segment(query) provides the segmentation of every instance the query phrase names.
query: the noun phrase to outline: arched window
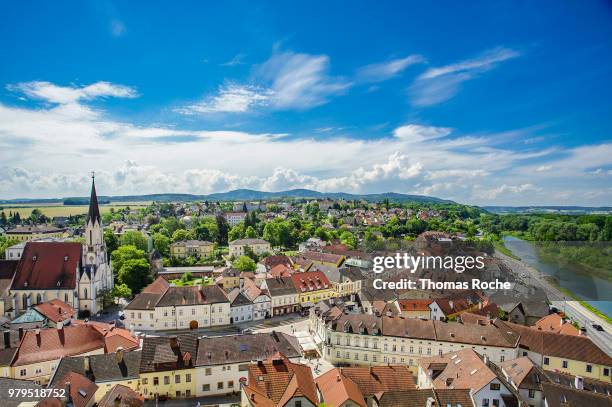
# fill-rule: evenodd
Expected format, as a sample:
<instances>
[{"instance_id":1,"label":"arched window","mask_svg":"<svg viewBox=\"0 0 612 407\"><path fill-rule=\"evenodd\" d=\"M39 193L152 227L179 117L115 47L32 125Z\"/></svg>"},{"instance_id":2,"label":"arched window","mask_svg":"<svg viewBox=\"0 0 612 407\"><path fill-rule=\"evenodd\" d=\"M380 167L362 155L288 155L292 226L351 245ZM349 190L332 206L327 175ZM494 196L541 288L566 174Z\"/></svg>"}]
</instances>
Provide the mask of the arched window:
<instances>
[{"instance_id":1,"label":"arched window","mask_svg":"<svg viewBox=\"0 0 612 407\"><path fill-rule=\"evenodd\" d=\"M88 291L86 287L84 290L84 298L87 299L88 297Z\"/></svg>"},{"instance_id":2,"label":"arched window","mask_svg":"<svg viewBox=\"0 0 612 407\"><path fill-rule=\"evenodd\" d=\"M36 300L36 304L38 304L42 303L42 297L40 293L38 295L37 293Z\"/></svg>"},{"instance_id":3,"label":"arched window","mask_svg":"<svg viewBox=\"0 0 612 407\"><path fill-rule=\"evenodd\" d=\"M24 293L22 296L22 309L25 310L26 310L28 306L27 302L27 294Z\"/></svg>"},{"instance_id":4,"label":"arched window","mask_svg":"<svg viewBox=\"0 0 612 407\"><path fill-rule=\"evenodd\" d=\"M67 303L68 303L68 293L65 293L64 296L64 302Z\"/></svg>"},{"instance_id":5,"label":"arched window","mask_svg":"<svg viewBox=\"0 0 612 407\"><path fill-rule=\"evenodd\" d=\"M90 245L93 245L92 232L90 229L89 233L89 237Z\"/></svg>"}]
</instances>

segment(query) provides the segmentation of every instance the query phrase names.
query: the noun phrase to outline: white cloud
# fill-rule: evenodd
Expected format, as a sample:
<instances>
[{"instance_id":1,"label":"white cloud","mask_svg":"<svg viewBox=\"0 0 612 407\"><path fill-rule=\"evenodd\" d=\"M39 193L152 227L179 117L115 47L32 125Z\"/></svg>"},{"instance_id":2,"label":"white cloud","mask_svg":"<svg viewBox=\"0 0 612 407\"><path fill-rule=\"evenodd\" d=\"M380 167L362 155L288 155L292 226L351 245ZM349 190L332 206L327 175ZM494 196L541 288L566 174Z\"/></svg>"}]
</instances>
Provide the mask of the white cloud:
<instances>
[{"instance_id":1,"label":"white cloud","mask_svg":"<svg viewBox=\"0 0 612 407\"><path fill-rule=\"evenodd\" d=\"M341 94L350 87L351 83L342 78L329 76L329 57L325 55L313 55L289 52L276 52L265 62L255 69L252 80L247 84L241 84L233 83L220 87L218 93L207 97L203 100L180 108L175 110L183 114L210 113L242 113L250 111L258 107L267 107L278 110L297 109L306 109L326 103L330 97Z\"/></svg>"},{"instance_id":2,"label":"white cloud","mask_svg":"<svg viewBox=\"0 0 612 407\"><path fill-rule=\"evenodd\" d=\"M138 96L137 92L134 88L103 81L94 83L86 86L60 86L44 81L31 81L7 86L8 90L20 92L31 98L42 100L52 103L63 104L77 103L78 101L90 100L101 97L134 98Z\"/></svg>"},{"instance_id":3,"label":"white cloud","mask_svg":"<svg viewBox=\"0 0 612 407\"><path fill-rule=\"evenodd\" d=\"M552 170L553 167L550 165L543 165L536 168L537 173L538 172L544 172Z\"/></svg>"},{"instance_id":4,"label":"white cloud","mask_svg":"<svg viewBox=\"0 0 612 407\"><path fill-rule=\"evenodd\" d=\"M234 84L221 86L217 95L209 97L203 101L179 108L177 111L184 114L211 113L229 113L246 112L257 106L263 106L269 103L271 95L271 91L253 86L246 86Z\"/></svg>"},{"instance_id":5,"label":"white cloud","mask_svg":"<svg viewBox=\"0 0 612 407\"><path fill-rule=\"evenodd\" d=\"M232 67L234 66L241 65L245 64L244 63L243 59L247 56L245 54L241 53L237 54L228 61L219 65L223 66Z\"/></svg>"},{"instance_id":6,"label":"white cloud","mask_svg":"<svg viewBox=\"0 0 612 407\"><path fill-rule=\"evenodd\" d=\"M411 86L410 91L412 103L417 106L428 106L438 104L452 98L459 91L461 84L476 77L480 74L495 68L501 62L520 56L519 52L511 49L498 47L485 52L475 59L471 59L440 67L431 68L427 70L416 79Z\"/></svg>"},{"instance_id":7,"label":"white cloud","mask_svg":"<svg viewBox=\"0 0 612 407\"><path fill-rule=\"evenodd\" d=\"M313 55L301 53L284 52L276 53L267 61L256 69L256 75L271 84L270 88L273 96L272 103L277 109L289 109L293 108L302 109L313 107L326 103L329 97L340 94L352 85L343 78L329 76L329 57L325 55Z\"/></svg>"},{"instance_id":8,"label":"white cloud","mask_svg":"<svg viewBox=\"0 0 612 407\"><path fill-rule=\"evenodd\" d=\"M357 79L362 82L381 82L392 78L398 75L411 65L422 63L426 62L425 58L420 55L410 55L406 57L395 59L384 62L367 65L357 70Z\"/></svg>"},{"instance_id":9,"label":"white cloud","mask_svg":"<svg viewBox=\"0 0 612 407\"><path fill-rule=\"evenodd\" d=\"M354 138L326 133L326 137L292 137L282 134L223 131L120 121L109 118L102 109L93 110L78 101L34 107L13 107L0 104L0 178L0 198L68 196L85 196L89 171L95 170L100 183L100 193L112 195L163 192L207 193L239 188L278 190L292 188L310 188L323 191L426 193L461 202L480 204L584 204L603 205L611 199L606 174L612 166L612 144L608 143L564 149L525 149L524 145L500 148L497 134L477 135L461 134L451 128L411 124L398 127L382 138ZM551 166L555 171L535 171L541 166ZM86 100L82 95L61 100ZM594 190L603 190L604 194L586 194ZM341 133L350 135L350 128ZM597 175L590 173L601 168Z\"/></svg>"}]
</instances>

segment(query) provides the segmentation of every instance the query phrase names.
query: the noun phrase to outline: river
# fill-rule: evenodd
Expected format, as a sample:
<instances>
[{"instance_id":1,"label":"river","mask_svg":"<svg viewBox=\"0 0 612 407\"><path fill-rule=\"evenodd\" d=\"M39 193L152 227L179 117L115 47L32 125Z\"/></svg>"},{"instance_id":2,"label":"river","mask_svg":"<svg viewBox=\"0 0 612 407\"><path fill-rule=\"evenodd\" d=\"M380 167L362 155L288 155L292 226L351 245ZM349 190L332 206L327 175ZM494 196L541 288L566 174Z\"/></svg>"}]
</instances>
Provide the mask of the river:
<instances>
[{"instance_id":1,"label":"river","mask_svg":"<svg viewBox=\"0 0 612 407\"><path fill-rule=\"evenodd\" d=\"M575 294L579 298L583 299L602 312L609 316L612 315L612 282L595 276L592 276L574 269L570 266L561 266L555 263L543 260L539 255L537 249L532 243L513 236L504 236L504 245L515 255L519 257L523 261L545 275L551 276L557 280L559 285Z\"/></svg>"}]
</instances>

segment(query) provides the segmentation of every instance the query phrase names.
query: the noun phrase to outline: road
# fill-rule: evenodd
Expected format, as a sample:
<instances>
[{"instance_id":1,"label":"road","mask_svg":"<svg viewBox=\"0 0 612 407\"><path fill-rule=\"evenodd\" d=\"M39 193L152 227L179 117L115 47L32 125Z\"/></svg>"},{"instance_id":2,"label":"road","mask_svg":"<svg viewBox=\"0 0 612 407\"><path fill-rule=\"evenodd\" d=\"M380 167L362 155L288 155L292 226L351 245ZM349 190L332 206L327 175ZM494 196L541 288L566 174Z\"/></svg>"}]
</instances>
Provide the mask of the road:
<instances>
[{"instance_id":1,"label":"road","mask_svg":"<svg viewBox=\"0 0 612 407\"><path fill-rule=\"evenodd\" d=\"M587 328L587 336L599 347L612 357L612 326L606 321L582 306L579 302L568 297L554 286L544 279L544 275L534 268L527 264L496 251L495 255L506 263L516 275L517 279L523 274L529 275L529 283L539 286L545 291L552 305L564 313L570 318L575 321L582 327ZM600 325L604 328L605 332L598 331L592 327L593 323Z\"/></svg>"}]
</instances>

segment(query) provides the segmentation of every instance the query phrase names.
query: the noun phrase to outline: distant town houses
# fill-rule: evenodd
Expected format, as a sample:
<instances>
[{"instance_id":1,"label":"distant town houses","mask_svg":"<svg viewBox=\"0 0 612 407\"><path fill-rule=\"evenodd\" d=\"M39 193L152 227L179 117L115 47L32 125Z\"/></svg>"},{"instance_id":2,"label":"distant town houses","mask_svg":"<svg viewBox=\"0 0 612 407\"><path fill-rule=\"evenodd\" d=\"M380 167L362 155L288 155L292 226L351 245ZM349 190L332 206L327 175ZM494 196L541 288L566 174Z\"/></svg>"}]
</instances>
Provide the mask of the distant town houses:
<instances>
[{"instance_id":1,"label":"distant town houses","mask_svg":"<svg viewBox=\"0 0 612 407\"><path fill-rule=\"evenodd\" d=\"M270 243L265 240L256 238L243 238L245 239L240 239L229 242L229 256L237 257L245 255L249 249L256 255L261 255L265 253L271 253L272 251Z\"/></svg>"},{"instance_id":2,"label":"distant town houses","mask_svg":"<svg viewBox=\"0 0 612 407\"><path fill-rule=\"evenodd\" d=\"M26 225L20 226L5 231L5 235L8 239L22 242L47 238L63 238L68 236L66 228L60 228L49 225Z\"/></svg>"},{"instance_id":3,"label":"distant town houses","mask_svg":"<svg viewBox=\"0 0 612 407\"><path fill-rule=\"evenodd\" d=\"M244 222L248 213L246 212L228 212L223 215L225 218L228 224L233 227L240 223Z\"/></svg>"},{"instance_id":4,"label":"distant town houses","mask_svg":"<svg viewBox=\"0 0 612 407\"><path fill-rule=\"evenodd\" d=\"M213 255L214 244L208 241L190 240L186 241L182 241L176 242L170 245L170 255L175 258L180 259L184 259L188 257L193 257L197 259L204 259Z\"/></svg>"}]
</instances>

